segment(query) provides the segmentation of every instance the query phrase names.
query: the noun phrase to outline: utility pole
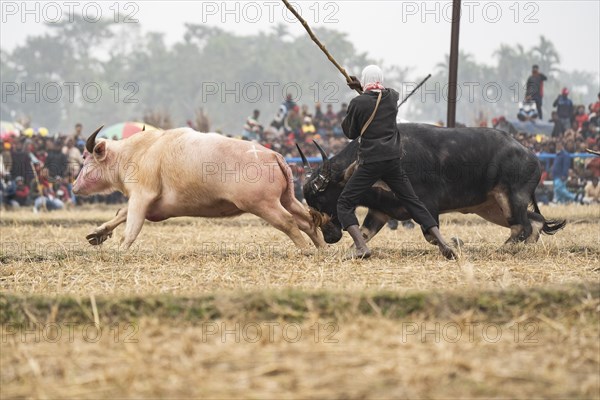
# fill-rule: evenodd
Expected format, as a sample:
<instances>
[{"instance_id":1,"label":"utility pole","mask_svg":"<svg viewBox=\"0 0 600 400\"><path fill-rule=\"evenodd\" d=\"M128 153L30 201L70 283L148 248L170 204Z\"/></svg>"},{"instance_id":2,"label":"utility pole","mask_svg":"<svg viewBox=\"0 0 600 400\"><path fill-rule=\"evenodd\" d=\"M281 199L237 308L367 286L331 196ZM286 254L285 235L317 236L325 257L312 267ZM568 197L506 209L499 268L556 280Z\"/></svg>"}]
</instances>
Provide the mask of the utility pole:
<instances>
[{"instance_id":1,"label":"utility pole","mask_svg":"<svg viewBox=\"0 0 600 400\"><path fill-rule=\"evenodd\" d=\"M461 0L453 0L452 24L451 35L451 45L449 61L449 71L448 94L447 123L447 127L455 127L456 119L457 84L458 65L459 53L459 39L460 27L461 5Z\"/></svg>"}]
</instances>

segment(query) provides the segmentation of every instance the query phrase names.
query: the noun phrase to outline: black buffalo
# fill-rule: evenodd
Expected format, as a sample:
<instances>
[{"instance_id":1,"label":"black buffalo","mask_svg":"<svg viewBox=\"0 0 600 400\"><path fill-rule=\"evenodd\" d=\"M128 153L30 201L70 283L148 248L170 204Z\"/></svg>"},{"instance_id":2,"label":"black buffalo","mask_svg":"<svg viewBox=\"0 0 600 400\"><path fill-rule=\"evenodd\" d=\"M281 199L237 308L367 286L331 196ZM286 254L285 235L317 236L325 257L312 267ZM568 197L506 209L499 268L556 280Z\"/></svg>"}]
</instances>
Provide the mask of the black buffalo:
<instances>
[{"instance_id":1,"label":"black buffalo","mask_svg":"<svg viewBox=\"0 0 600 400\"><path fill-rule=\"evenodd\" d=\"M507 243L525 242L532 243L538 240L540 233L553 234L565 226L566 221L546 220L541 214L535 199L534 192L541 178L540 163L534 154L504 132L487 128L444 128L423 124L399 124L404 154L402 164L416 193L437 221L440 214L449 212L474 213L491 222L510 229L511 233ZM322 166L313 173L302 154L309 171L303 190L304 196L314 215L319 220L326 243L337 243L342 237L341 225L337 219L337 201L345 184L356 167L358 143L353 140L338 154L330 159L315 141L324 161ZM401 220L411 219L409 215L386 185L380 180L361 199L360 205L368 208L368 213L361 228L366 239L370 240L385 224L390 218ZM434 239L426 234L426 239L435 245Z\"/></svg>"}]
</instances>

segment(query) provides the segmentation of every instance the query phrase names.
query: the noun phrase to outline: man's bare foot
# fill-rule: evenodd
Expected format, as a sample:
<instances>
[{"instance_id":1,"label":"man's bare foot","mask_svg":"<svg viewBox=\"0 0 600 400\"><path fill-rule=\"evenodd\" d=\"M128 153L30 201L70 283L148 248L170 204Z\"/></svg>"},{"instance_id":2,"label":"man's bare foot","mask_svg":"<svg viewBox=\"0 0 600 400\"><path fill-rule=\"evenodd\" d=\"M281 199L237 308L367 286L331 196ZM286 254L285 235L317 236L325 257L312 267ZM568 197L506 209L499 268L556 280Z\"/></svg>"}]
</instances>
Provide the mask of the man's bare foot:
<instances>
[{"instance_id":1,"label":"man's bare foot","mask_svg":"<svg viewBox=\"0 0 600 400\"><path fill-rule=\"evenodd\" d=\"M451 247L444 243L443 243L438 246L440 250L440 251L445 258L449 260L456 260L459 258L458 257L455 251Z\"/></svg>"},{"instance_id":2,"label":"man's bare foot","mask_svg":"<svg viewBox=\"0 0 600 400\"><path fill-rule=\"evenodd\" d=\"M343 260L346 261L348 260L365 259L369 258L371 256L371 252L369 248L367 247L360 249L355 246L352 246L348 251L345 256Z\"/></svg>"}]
</instances>

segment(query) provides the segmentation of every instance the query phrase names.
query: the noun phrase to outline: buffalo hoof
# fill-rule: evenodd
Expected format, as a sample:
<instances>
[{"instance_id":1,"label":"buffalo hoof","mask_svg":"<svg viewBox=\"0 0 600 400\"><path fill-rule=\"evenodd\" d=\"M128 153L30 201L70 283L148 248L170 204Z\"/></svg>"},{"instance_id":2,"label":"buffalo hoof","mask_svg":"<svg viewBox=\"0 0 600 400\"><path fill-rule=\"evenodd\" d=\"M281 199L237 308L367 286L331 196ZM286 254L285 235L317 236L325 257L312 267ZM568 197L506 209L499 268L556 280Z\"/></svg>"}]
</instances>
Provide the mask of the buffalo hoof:
<instances>
[{"instance_id":1,"label":"buffalo hoof","mask_svg":"<svg viewBox=\"0 0 600 400\"><path fill-rule=\"evenodd\" d=\"M387 224L389 229L392 230L397 230L398 226L398 221L394 219L390 219Z\"/></svg>"},{"instance_id":2,"label":"buffalo hoof","mask_svg":"<svg viewBox=\"0 0 600 400\"><path fill-rule=\"evenodd\" d=\"M458 237L452 237L451 240L456 247L458 248L462 248L464 246L464 242Z\"/></svg>"},{"instance_id":3,"label":"buffalo hoof","mask_svg":"<svg viewBox=\"0 0 600 400\"><path fill-rule=\"evenodd\" d=\"M109 238L112 237L112 232L110 232L104 229L100 229L102 230L98 230L94 231L86 236L88 243L95 246L95 245L99 245L101 244Z\"/></svg>"},{"instance_id":4,"label":"buffalo hoof","mask_svg":"<svg viewBox=\"0 0 600 400\"><path fill-rule=\"evenodd\" d=\"M414 229L415 225L412 220L407 220L402 222L402 226L406 229Z\"/></svg>"}]
</instances>

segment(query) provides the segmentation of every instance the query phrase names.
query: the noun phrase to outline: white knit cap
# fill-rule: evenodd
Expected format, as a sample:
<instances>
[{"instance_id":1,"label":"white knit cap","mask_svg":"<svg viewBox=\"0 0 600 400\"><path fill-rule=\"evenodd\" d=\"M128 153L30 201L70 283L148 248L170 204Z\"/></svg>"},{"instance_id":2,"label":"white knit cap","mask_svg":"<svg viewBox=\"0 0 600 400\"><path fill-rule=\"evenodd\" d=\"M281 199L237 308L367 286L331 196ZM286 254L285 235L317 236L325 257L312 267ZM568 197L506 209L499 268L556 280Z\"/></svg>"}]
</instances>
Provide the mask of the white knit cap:
<instances>
[{"instance_id":1,"label":"white knit cap","mask_svg":"<svg viewBox=\"0 0 600 400\"><path fill-rule=\"evenodd\" d=\"M361 82L364 89L367 85L379 83L379 84L383 85L383 73L381 69L376 65L369 65L363 69L362 73Z\"/></svg>"}]
</instances>

